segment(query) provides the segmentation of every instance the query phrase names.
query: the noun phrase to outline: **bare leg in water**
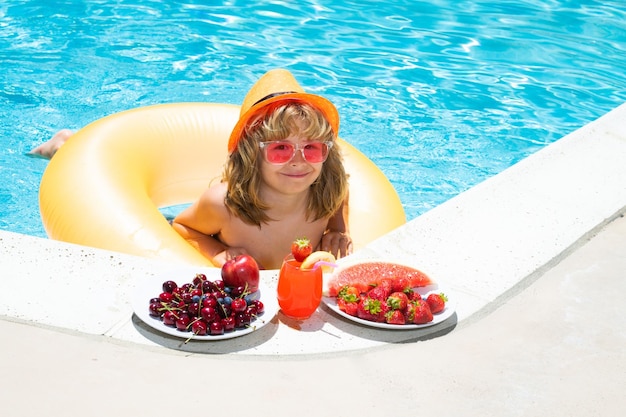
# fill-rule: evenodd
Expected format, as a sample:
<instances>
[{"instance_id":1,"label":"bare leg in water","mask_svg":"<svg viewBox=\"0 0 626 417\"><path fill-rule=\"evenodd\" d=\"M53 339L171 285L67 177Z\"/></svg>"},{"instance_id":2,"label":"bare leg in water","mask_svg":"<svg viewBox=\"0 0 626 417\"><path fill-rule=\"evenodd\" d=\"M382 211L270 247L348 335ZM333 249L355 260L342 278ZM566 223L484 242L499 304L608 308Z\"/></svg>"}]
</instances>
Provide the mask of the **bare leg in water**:
<instances>
[{"instance_id":1,"label":"bare leg in water","mask_svg":"<svg viewBox=\"0 0 626 417\"><path fill-rule=\"evenodd\" d=\"M44 158L51 159L61 146L72 136L74 132L68 129L63 129L58 132L49 140L30 151L29 154L39 156Z\"/></svg>"}]
</instances>

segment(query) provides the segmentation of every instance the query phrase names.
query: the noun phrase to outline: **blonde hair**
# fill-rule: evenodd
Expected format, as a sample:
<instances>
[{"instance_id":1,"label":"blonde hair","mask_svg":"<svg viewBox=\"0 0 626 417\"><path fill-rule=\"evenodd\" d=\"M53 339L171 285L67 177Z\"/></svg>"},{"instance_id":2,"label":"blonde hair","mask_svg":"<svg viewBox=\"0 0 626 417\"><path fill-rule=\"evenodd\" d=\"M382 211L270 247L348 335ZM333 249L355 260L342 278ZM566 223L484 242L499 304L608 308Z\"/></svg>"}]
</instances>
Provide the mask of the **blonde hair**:
<instances>
[{"instance_id":1,"label":"blonde hair","mask_svg":"<svg viewBox=\"0 0 626 417\"><path fill-rule=\"evenodd\" d=\"M306 212L308 221L329 218L340 209L347 193L348 185L347 175L344 169L340 150L335 141L336 137L330 125L319 110L312 106L302 102L292 101L278 103L268 106L244 128L241 139L236 148L229 156L222 178L228 184L225 204L228 210L246 223L259 226L272 220L265 211L271 206L260 198L260 166L262 159L259 142L282 140L296 133L313 140L328 141L334 142L324 163L319 176L310 188Z\"/></svg>"}]
</instances>

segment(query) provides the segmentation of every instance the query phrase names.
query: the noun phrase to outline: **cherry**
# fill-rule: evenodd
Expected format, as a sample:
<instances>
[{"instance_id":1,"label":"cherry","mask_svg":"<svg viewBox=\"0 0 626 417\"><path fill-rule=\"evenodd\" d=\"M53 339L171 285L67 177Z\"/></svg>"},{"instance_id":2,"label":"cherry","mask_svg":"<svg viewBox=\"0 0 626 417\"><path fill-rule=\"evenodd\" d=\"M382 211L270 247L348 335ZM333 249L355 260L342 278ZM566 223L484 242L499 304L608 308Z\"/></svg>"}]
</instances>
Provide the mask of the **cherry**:
<instances>
[{"instance_id":1,"label":"cherry","mask_svg":"<svg viewBox=\"0 0 626 417\"><path fill-rule=\"evenodd\" d=\"M233 316L229 316L221 319L221 322L224 327L225 332L226 331L233 331L237 325Z\"/></svg>"},{"instance_id":2,"label":"cherry","mask_svg":"<svg viewBox=\"0 0 626 417\"><path fill-rule=\"evenodd\" d=\"M264 313L265 310L264 305L262 301L257 299L258 300L254 300L253 303L256 307L257 311L257 314L261 314Z\"/></svg>"},{"instance_id":3,"label":"cherry","mask_svg":"<svg viewBox=\"0 0 626 417\"><path fill-rule=\"evenodd\" d=\"M229 317L231 314L231 309L230 305L220 304L220 306L221 307L217 308L218 313L222 318Z\"/></svg>"},{"instance_id":4,"label":"cherry","mask_svg":"<svg viewBox=\"0 0 626 417\"><path fill-rule=\"evenodd\" d=\"M207 334L207 330L208 330L206 322L202 320L198 319L192 323L192 332L197 335L201 335L202 336Z\"/></svg>"},{"instance_id":5,"label":"cherry","mask_svg":"<svg viewBox=\"0 0 626 417\"><path fill-rule=\"evenodd\" d=\"M203 282L207 280L207 279L206 275L202 274L196 274L196 275L193 280L193 284L196 286L198 286Z\"/></svg>"},{"instance_id":6,"label":"cherry","mask_svg":"<svg viewBox=\"0 0 626 417\"><path fill-rule=\"evenodd\" d=\"M160 317L161 315L161 311L162 306L161 302L155 302L157 303L152 302L154 303L150 303L149 308L149 314L154 317Z\"/></svg>"},{"instance_id":7,"label":"cherry","mask_svg":"<svg viewBox=\"0 0 626 417\"><path fill-rule=\"evenodd\" d=\"M211 307L215 308L218 306L218 302L216 298L210 295L208 296L202 300L202 306L205 307Z\"/></svg>"},{"instance_id":8,"label":"cherry","mask_svg":"<svg viewBox=\"0 0 626 417\"><path fill-rule=\"evenodd\" d=\"M200 310L200 314L203 319L209 323L216 320L219 317L217 309L213 307L204 307Z\"/></svg>"},{"instance_id":9,"label":"cherry","mask_svg":"<svg viewBox=\"0 0 626 417\"><path fill-rule=\"evenodd\" d=\"M257 309L255 305L248 305L245 310L247 314L248 314L252 317L255 317L257 314Z\"/></svg>"},{"instance_id":10,"label":"cherry","mask_svg":"<svg viewBox=\"0 0 626 417\"><path fill-rule=\"evenodd\" d=\"M224 291L225 289L225 284L223 280L218 280L220 279L213 281L214 286L215 284L216 289L220 291Z\"/></svg>"},{"instance_id":11,"label":"cherry","mask_svg":"<svg viewBox=\"0 0 626 417\"><path fill-rule=\"evenodd\" d=\"M169 280L164 282L163 281L162 288L164 290L162 291L171 293L173 290L177 288L177 283L171 280Z\"/></svg>"},{"instance_id":12,"label":"cherry","mask_svg":"<svg viewBox=\"0 0 626 417\"><path fill-rule=\"evenodd\" d=\"M183 292L181 295L181 297L182 301L188 304L192 302L193 298L192 294L189 292Z\"/></svg>"},{"instance_id":13,"label":"cherry","mask_svg":"<svg viewBox=\"0 0 626 417\"><path fill-rule=\"evenodd\" d=\"M162 319L164 324L170 326L175 326L177 318L178 318L174 311L170 310L168 310L163 314Z\"/></svg>"},{"instance_id":14,"label":"cherry","mask_svg":"<svg viewBox=\"0 0 626 417\"><path fill-rule=\"evenodd\" d=\"M246 288L243 286L239 286L237 287L233 287L231 290L231 297L240 297L245 294Z\"/></svg>"},{"instance_id":15,"label":"cherry","mask_svg":"<svg viewBox=\"0 0 626 417\"><path fill-rule=\"evenodd\" d=\"M251 316L244 311L245 312L238 312L234 313L235 325L236 328L244 328L251 324Z\"/></svg>"},{"instance_id":16,"label":"cherry","mask_svg":"<svg viewBox=\"0 0 626 417\"><path fill-rule=\"evenodd\" d=\"M195 302L193 302L188 306L187 310L189 314L193 316L197 316L200 310L199 303Z\"/></svg>"},{"instance_id":17,"label":"cherry","mask_svg":"<svg viewBox=\"0 0 626 417\"><path fill-rule=\"evenodd\" d=\"M173 298L172 294L168 292L162 292L159 296L160 301L167 303L169 303Z\"/></svg>"},{"instance_id":18,"label":"cherry","mask_svg":"<svg viewBox=\"0 0 626 417\"><path fill-rule=\"evenodd\" d=\"M231 303L231 307L232 311L238 312L242 312L246 310L247 306L247 304L245 300L241 298L234 298Z\"/></svg>"},{"instance_id":19,"label":"cherry","mask_svg":"<svg viewBox=\"0 0 626 417\"><path fill-rule=\"evenodd\" d=\"M191 319L189 315L185 313L184 313L180 315L175 324L177 329L181 331L188 331L188 327L191 323Z\"/></svg>"},{"instance_id":20,"label":"cherry","mask_svg":"<svg viewBox=\"0 0 626 417\"><path fill-rule=\"evenodd\" d=\"M211 335L219 335L224 334L224 327L221 321L214 321L209 324L209 330Z\"/></svg>"},{"instance_id":21,"label":"cherry","mask_svg":"<svg viewBox=\"0 0 626 417\"><path fill-rule=\"evenodd\" d=\"M202 284L201 288L203 293L210 293L216 291L217 288L215 286L213 282L206 280L208 281L203 281Z\"/></svg>"}]
</instances>

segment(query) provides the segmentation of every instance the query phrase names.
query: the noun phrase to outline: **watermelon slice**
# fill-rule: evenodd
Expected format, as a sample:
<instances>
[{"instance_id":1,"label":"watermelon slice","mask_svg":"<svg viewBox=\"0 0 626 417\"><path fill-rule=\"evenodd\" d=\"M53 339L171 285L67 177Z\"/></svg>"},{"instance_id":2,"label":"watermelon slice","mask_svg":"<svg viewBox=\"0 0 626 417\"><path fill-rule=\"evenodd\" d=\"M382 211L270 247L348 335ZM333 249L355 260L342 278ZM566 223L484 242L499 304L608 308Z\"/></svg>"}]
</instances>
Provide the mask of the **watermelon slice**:
<instances>
[{"instance_id":1,"label":"watermelon slice","mask_svg":"<svg viewBox=\"0 0 626 417\"><path fill-rule=\"evenodd\" d=\"M434 283L426 274L416 269L411 267L390 262L374 261L364 262L342 268L336 271L331 277L328 283L328 295L335 297L344 286L353 286L363 293L375 286L379 285L383 279L395 281L402 281L402 286L407 286L411 288L423 287Z\"/></svg>"}]
</instances>

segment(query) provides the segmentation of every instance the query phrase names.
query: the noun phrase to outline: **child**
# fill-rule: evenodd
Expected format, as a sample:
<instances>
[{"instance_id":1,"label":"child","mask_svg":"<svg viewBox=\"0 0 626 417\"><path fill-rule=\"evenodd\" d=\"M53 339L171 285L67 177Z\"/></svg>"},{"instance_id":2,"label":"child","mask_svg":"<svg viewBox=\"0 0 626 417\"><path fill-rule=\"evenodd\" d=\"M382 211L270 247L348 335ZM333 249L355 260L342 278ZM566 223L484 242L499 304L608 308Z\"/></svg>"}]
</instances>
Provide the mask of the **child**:
<instances>
[{"instance_id":1,"label":"child","mask_svg":"<svg viewBox=\"0 0 626 417\"><path fill-rule=\"evenodd\" d=\"M254 257L262 268L279 269L283 259L290 252L291 244L295 239L304 236L310 239L315 250L328 250L338 257L348 255L352 250L347 228L347 178L336 141L339 127L339 116L333 103L319 96L305 93L289 71L278 69L269 72L259 79L246 96L241 108L240 118L232 131L228 145L229 155L221 182L208 188L196 202L177 216L172 223L174 229L199 251L219 266L236 255L246 253Z\"/></svg>"}]
</instances>

